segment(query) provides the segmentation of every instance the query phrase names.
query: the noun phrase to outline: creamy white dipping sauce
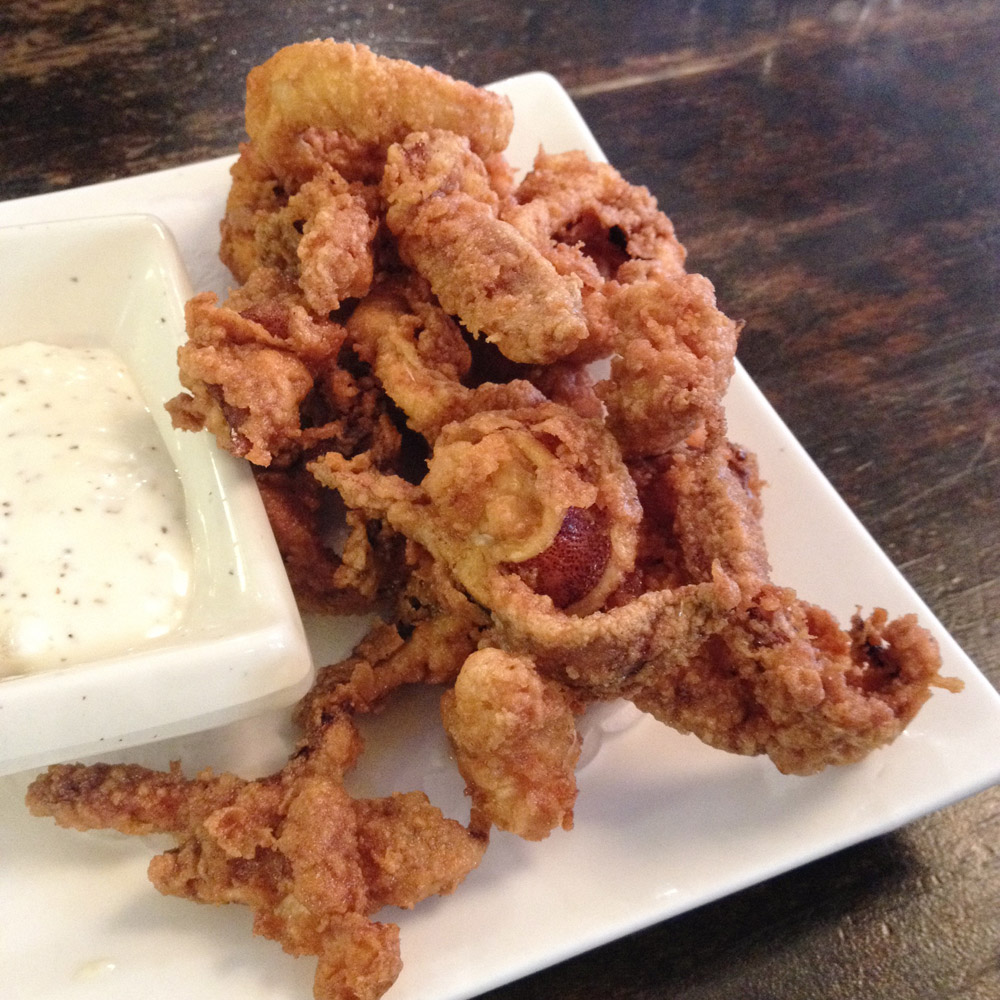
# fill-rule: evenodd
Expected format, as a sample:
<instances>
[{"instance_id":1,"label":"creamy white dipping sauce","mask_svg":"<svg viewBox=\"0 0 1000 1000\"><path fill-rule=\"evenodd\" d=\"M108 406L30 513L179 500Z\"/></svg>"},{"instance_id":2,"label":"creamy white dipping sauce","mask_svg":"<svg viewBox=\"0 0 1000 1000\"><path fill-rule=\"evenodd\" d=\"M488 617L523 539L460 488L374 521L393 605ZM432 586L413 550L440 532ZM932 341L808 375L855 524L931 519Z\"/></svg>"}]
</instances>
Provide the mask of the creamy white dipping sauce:
<instances>
[{"instance_id":1,"label":"creamy white dipping sauce","mask_svg":"<svg viewBox=\"0 0 1000 1000\"><path fill-rule=\"evenodd\" d=\"M191 545L184 514L183 492L176 469L129 373L116 353L104 348L68 348L32 341L0 348L0 676L51 669L129 650L174 628L180 620L189 582Z\"/></svg>"}]
</instances>

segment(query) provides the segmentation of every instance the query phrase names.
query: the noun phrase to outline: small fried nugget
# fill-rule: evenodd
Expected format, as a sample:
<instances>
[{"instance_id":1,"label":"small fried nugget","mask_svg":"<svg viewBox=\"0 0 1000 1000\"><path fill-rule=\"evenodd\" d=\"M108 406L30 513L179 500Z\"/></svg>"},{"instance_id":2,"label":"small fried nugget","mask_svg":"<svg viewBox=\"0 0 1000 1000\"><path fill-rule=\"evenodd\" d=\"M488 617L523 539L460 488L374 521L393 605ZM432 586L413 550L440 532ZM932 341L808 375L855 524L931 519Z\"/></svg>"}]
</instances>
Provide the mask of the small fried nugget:
<instances>
[{"instance_id":1,"label":"small fried nugget","mask_svg":"<svg viewBox=\"0 0 1000 1000\"><path fill-rule=\"evenodd\" d=\"M464 663L453 688L444 693L441 704L442 720L455 752L457 763L473 802L473 827L488 829L491 824L529 840L542 840L555 828L571 829L577 789L574 774L581 747L574 716L581 709L566 688L537 674L529 659L511 656L498 649L486 647L472 654Z\"/></svg>"}]
</instances>

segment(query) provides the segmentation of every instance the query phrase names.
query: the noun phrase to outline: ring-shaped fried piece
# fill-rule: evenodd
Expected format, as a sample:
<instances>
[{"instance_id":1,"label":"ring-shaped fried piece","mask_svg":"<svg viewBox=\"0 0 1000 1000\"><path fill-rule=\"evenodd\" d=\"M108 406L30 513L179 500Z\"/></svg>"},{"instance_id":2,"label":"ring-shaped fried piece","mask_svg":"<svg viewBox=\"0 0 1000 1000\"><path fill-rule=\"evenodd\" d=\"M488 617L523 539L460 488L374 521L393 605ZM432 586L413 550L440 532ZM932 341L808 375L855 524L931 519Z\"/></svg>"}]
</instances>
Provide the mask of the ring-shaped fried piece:
<instances>
[{"instance_id":1,"label":"ring-shaped fried piece","mask_svg":"<svg viewBox=\"0 0 1000 1000\"><path fill-rule=\"evenodd\" d=\"M505 149L514 123L509 99L450 77L434 69L378 55L368 47L326 39L289 45L249 72L246 91L246 130L265 160L274 168L280 167L288 145L307 128L331 129L384 148L417 130L444 129L467 136L474 151L482 157Z\"/></svg>"}]
</instances>

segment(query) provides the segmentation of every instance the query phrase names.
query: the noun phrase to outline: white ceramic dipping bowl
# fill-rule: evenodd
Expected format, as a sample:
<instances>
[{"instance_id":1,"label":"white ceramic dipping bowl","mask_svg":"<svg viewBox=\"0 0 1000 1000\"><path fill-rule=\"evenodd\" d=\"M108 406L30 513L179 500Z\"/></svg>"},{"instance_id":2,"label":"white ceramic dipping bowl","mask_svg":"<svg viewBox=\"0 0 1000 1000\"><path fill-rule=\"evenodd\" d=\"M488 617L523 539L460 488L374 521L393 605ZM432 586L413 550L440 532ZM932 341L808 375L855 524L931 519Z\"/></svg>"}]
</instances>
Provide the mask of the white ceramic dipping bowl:
<instances>
[{"instance_id":1,"label":"white ceramic dipping bowl","mask_svg":"<svg viewBox=\"0 0 1000 1000\"><path fill-rule=\"evenodd\" d=\"M219 726L295 700L310 686L314 671L301 620L249 466L218 449L211 434L174 431L162 404L180 391L175 350L184 340L183 305L192 293L173 239L163 224L151 216L119 216L0 228L0 346L32 339L67 347L96 346L111 348L126 364L179 472L192 548L190 583L179 625L163 636L135 643L111 657L0 679L0 774L110 751Z\"/></svg>"}]
</instances>

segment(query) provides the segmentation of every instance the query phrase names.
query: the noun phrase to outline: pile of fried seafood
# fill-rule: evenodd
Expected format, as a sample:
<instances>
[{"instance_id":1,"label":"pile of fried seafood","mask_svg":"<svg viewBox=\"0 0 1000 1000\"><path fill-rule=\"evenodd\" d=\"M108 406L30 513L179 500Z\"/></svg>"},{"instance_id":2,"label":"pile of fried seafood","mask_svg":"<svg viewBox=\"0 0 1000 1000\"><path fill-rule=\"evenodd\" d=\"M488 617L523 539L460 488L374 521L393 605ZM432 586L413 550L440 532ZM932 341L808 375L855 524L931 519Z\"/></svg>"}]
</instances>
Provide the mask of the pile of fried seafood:
<instances>
[{"instance_id":1,"label":"pile of fried seafood","mask_svg":"<svg viewBox=\"0 0 1000 1000\"><path fill-rule=\"evenodd\" d=\"M222 303L206 292L187 305L188 342L178 352L183 393L167 404L177 428L214 433L220 447L250 461L301 606L333 614L381 607L385 615L347 661L324 668L295 715L303 734L284 770L255 782L207 771L192 778L125 765L56 765L31 784L29 808L66 826L173 834L178 845L153 859L149 875L159 891L207 902L242 902L254 910L256 932L278 940L289 953L318 955L315 997L373 1000L391 986L400 969L397 927L369 919L384 905L410 907L430 894L450 892L480 861L492 826L535 840L572 824L580 741L576 721L589 703L625 698L669 726L733 754L766 754L783 773L805 775L859 759L898 736L936 686L949 688L934 641L911 615L892 621L881 608L841 629L831 615L771 580L761 528L760 481L753 456L728 440L722 398L733 370L739 326L718 310L710 281L684 270L685 252L651 194L579 152L540 154L520 183L503 155L513 124L508 100L426 68L378 56L364 47L321 40L283 49L247 77L246 142L234 167L220 253L238 284ZM365 801L348 796L342 780L362 749L352 715L376 710L396 688L416 682L442 685L441 717L472 803L468 825L446 818L418 791Z\"/></svg>"}]
</instances>

